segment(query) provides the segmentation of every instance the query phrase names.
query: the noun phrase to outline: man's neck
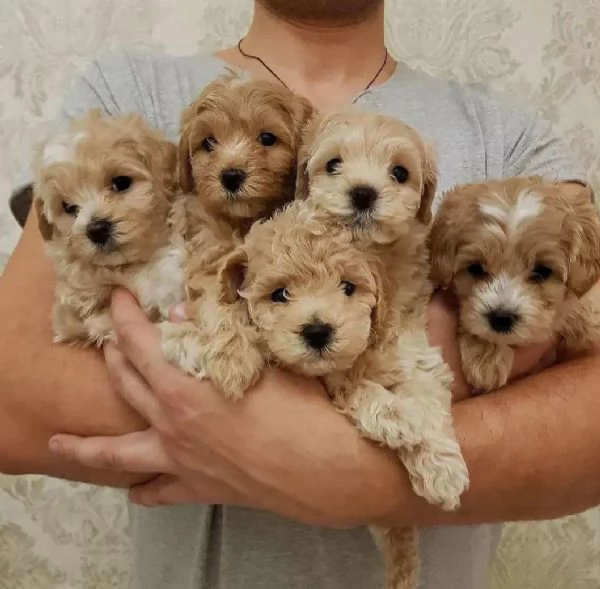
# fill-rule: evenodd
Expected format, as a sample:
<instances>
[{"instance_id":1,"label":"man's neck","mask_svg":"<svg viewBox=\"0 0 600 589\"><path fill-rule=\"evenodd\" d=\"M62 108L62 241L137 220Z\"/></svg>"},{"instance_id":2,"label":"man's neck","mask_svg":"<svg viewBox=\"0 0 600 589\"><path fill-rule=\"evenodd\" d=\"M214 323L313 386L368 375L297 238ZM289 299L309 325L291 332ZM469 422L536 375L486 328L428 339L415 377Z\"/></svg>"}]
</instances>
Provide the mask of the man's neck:
<instances>
[{"instance_id":1,"label":"man's neck","mask_svg":"<svg viewBox=\"0 0 600 589\"><path fill-rule=\"evenodd\" d=\"M243 52L259 57L293 90L307 97L318 104L346 102L362 91L373 78L383 63L385 55L383 7L369 19L358 24L343 26L328 26L287 22L276 17L257 4L251 26L242 43ZM271 78L269 72L258 61L245 58L234 48L222 52L219 56L236 66L244 67L265 78ZM381 83L389 77L394 68L393 60L390 58L375 83Z\"/></svg>"}]
</instances>

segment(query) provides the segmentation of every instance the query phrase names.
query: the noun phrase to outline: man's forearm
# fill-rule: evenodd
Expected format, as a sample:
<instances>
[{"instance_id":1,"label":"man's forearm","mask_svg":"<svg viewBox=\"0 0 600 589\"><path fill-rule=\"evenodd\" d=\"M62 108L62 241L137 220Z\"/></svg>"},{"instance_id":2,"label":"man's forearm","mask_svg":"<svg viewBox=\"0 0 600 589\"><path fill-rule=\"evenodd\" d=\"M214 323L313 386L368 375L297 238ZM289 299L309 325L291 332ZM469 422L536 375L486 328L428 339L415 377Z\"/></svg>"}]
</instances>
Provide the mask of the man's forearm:
<instances>
[{"instance_id":1,"label":"man's forearm","mask_svg":"<svg viewBox=\"0 0 600 589\"><path fill-rule=\"evenodd\" d=\"M500 391L456 404L454 410L455 427L471 474L471 487L463 498L462 506L456 513L446 514L416 498L403 487L395 513L384 524L444 525L523 520L550 519L582 511L600 503L600 396L597 391L600 380L600 356L596 355L553 367L533 377L522 380Z\"/></svg>"},{"instance_id":2,"label":"man's forearm","mask_svg":"<svg viewBox=\"0 0 600 589\"><path fill-rule=\"evenodd\" d=\"M144 427L143 421L121 399L110 384L101 354L96 351L77 349L52 344L50 317L53 294L53 278L51 264L45 259L34 219L30 219L24 234L0 281L0 309L2 325L0 332L0 471L16 474L41 473L94 482L112 484L124 484L133 478L89 471L60 463L47 450L48 439L52 434L64 431L85 435L126 433Z\"/></svg>"}]
</instances>

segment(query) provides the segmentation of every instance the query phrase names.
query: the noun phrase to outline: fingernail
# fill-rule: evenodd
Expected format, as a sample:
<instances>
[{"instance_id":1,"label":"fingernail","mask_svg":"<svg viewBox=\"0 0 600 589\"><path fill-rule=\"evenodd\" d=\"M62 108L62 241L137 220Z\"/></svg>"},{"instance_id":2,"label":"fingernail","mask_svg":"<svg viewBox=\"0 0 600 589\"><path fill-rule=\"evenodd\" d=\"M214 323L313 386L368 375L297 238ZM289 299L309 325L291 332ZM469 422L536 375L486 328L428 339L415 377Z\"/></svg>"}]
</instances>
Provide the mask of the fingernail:
<instances>
[{"instance_id":1,"label":"fingernail","mask_svg":"<svg viewBox=\"0 0 600 589\"><path fill-rule=\"evenodd\" d=\"M49 446L49 450L54 453L61 453L62 451L62 444L59 439L55 438L50 438L48 446Z\"/></svg>"},{"instance_id":2,"label":"fingernail","mask_svg":"<svg viewBox=\"0 0 600 589\"><path fill-rule=\"evenodd\" d=\"M187 317L185 303L182 303L175 306L171 311L171 316L174 321L183 321L187 320Z\"/></svg>"}]
</instances>

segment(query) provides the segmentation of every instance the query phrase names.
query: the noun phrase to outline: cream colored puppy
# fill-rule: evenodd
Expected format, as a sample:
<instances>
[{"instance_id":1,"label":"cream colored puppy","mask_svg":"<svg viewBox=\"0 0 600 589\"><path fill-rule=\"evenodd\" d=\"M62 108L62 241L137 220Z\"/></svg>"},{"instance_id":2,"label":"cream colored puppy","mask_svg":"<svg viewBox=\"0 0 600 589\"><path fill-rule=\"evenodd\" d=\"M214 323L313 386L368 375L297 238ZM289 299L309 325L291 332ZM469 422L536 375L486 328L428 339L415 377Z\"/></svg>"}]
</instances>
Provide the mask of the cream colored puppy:
<instances>
[{"instance_id":1,"label":"cream colored puppy","mask_svg":"<svg viewBox=\"0 0 600 589\"><path fill-rule=\"evenodd\" d=\"M189 322L177 324L162 323L163 350L167 358L186 372L199 378L207 377L228 397L238 397L260 376L263 357L251 354L256 331L248 322L244 305L221 306L216 297L216 272L220 261L240 243L254 221L270 216L274 211L293 198L300 134L312 112L311 105L279 84L254 79L232 72L217 79L206 87L195 102L183 113L179 146L180 181L183 189L191 195L187 212L188 255L186 265ZM240 365L233 365L229 357L238 357ZM240 354L240 350L248 350L248 355Z\"/></svg>"},{"instance_id":2,"label":"cream colored puppy","mask_svg":"<svg viewBox=\"0 0 600 589\"><path fill-rule=\"evenodd\" d=\"M183 250L174 242L172 224L176 210L174 186L176 163L175 146L160 133L152 129L138 115L126 115L114 119L94 111L74 121L68 130L51 139L43 148L37 163L34 187L34 203L38 216L40 229L56 271L56 284L53 317L55 341L100 346L112 333L109 309L111 291L118 285L132 291L148 315L154 319L167 316L170 307L183 300Z\"/></svg>"},{"instance_id":3,"label":"cream colored puppy","mask_svg":"<svg viewBox=\"0 0 600 589\"><path fill-rule=\"evenodd\" d=\"M557 335L562 351L577 351L591 346L600 339L600 289L597 285L600 275L600 223L590 189L582 187L578 195L560 184L535 177L522 177L458 187L444 196L430 236L433 278L443 287L451 287L460 302L460 325L459 342L464 374L467 380L477 391L484 392L503 386L510 375L515 347L546 341Z\"/></svg>"},{"instance_id":4,"label":"cream colored puppy","mask_svg":"<svg viewBox=\"0 0 600 589\"><path fill-rule=\"evenodd\" d=\"M224 302L236 304L238 294L247 304L249 314L261 337L262 352L269 361L296 372L321 378L334 404L352 420L366 437L396 450L407 469L416 492L446 509L455 509L468 483L468 473L452 428L449 389L453 379L438 350L429 346L425 332L424 308L428 297L427 269L424 242L409 234L394 243L397 270L390 274L378 255L354 244L352 233L316 218L311 203L298 200L268 221L252 227L243 245L228 258L220 273L221 296ZM418 569L416 529L376 530L378 541L386 557L389 587L395 589L417 586ZM244 360L233 356L230 361L236 366Z\"/></svg>"},{"instance_id":5,"label":"cream colored puppy","mask_svg":"<svg viewBox=\"0 0 600 589\"><path fill-rule=\"evenodd\" d=\"M398 451L410 475L415 491L431 502L453 510L459 505L459 497L468 485L468 472L455 437L450 413L452 377L438 350L429 345L426 332L426 312L432 289L429 276L426 239L437 182L437 169L432 151L415 130L400 121L383 115L351 111L314 117L307 130L301 151L297 185L298 197L306 199L316 218L327 227L347 231L356 246L383 265L384 300L390 309L377 344L371 351L368 372L356 375L348 381L345 377L329 383L339 401L366 436ZM416 531L396 530L385 534L389 567L389 587L417 586L418 566L407 566L400 557L410 537L416 554Z\"/></svg>"}]
</instances>

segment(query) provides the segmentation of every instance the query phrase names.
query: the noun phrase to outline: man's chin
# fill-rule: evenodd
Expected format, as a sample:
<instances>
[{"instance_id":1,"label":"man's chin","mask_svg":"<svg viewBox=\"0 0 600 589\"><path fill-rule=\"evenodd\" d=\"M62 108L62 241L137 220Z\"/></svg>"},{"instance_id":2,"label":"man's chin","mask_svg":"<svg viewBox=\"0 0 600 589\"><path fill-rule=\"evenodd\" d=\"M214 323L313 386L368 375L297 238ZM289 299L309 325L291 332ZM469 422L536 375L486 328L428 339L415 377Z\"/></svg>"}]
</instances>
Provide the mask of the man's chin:
<instances>
[{"instance_id":1,"label":"man's chin","mask_svg":"<svg viewBox=\"0 0 600 589\"><path fill-rule=\"evenodd\" d=\"M255 1L279 18L294 23L319 24L328 26L355 24L366 20L379 12L383 4L383 0L346 0L342 1L336 0L257 0Z\"/></svg>"}]
</instances>

